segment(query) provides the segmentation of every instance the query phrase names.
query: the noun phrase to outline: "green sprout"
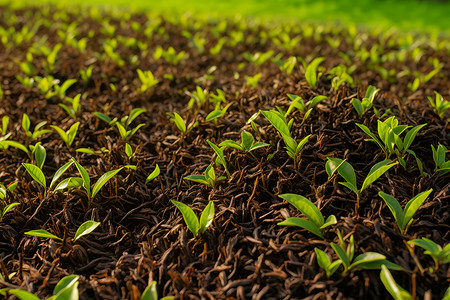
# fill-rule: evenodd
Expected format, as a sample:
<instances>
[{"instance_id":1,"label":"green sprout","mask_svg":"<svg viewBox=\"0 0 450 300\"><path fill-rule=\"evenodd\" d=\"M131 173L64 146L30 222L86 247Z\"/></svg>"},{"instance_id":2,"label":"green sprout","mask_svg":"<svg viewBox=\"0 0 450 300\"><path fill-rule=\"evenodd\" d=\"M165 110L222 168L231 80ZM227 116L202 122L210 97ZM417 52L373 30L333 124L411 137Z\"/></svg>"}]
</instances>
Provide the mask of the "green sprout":
<instances>
[{"instance_id":1,"label":"green sprout","mask_svg":"<svg viewBox=\"0 0 450 300\"><path fill-rule=\"evenodd\" d=\"M160 175L160 169L158 164L156 164L155 169L150 173L146 179L145 184L146 182L146 184L154 179Z\"/></svg>"},{"instance_id":2,"label":"green sprout","mask_svg":"<svg viewBox=\"0 0 450 300\"><path fill-rule=\"evenodd\" d=\"M443 248L432 240L425 238L420 239L415 239L408 242L409 245L413 245L418 246L424 249L424 253L431 256L434 261L435 265L435 271L437 271L439 267L439 264L445 264L450 262L450 243Z\"/></svg>"},{"instance_id":3,"label":"green sprout","mask_svg":"<svg viewBox=\"0 0 450 300\"><path fill-rule=\"evenodd\" d=\"M184 179L208 185L214 188L216 181L226 179L225 175L218 178L217 179L213 166L209 165L206 170L205 169L204 175L189 175L185 177L184 178Z\"/></svg>"},{"instance_id":4,"label":"green sprout","mask_svg":"<svg viewBox=\"0 0 450 300\"><path fill-rule=\"evenodd\" d=\"M56 125L49 125L54 129L55 129L67 146L67 147L71 147L71 146L75 139L80 123L81 122L76 122L68 129L70 130L65 131L58 126Z\"/></svg>"},{"instance_id":5,"label":"green sprout","mask_svg":"<svg viewBox=\"0 0 450 300\"><path fill-rule=\"evenodd\" d=\"M395 300L412 300L414 299L409 292L408 292L399 285L397 284L389 270L385 265L381 266L380 278L382 282L386 289Z\"/></svg>"},{"instance_id":6,"label":"green sprout","mask_svg":"<svg viewBox=\"0 0 450 300\"><path fill-rule=\"evenodd\" d=\"M241 132L241 142L240 144L234 141L230 140L226 140L219 144L220 147L231 147L242 151L249 152L250 152L259 148L270 146L269 144L265 143L255 143L254 138L252 134L244 130L244 131Z\"/></svg>"},{"instance_id":7,"label":"green sprout","mask_svg":"<svg viewBox=\"0 0 450 300\"><path fill-rule=\"evenodd\" d=\"M140 80L142 85L141 86L139 89L139 92L144 93L151 90L152 87L159 83L159 81L155 79L153 74L152 72L148 70L146 71L142 71L141 69L137 69L138 76Z\"/></svg>"},{"instance_id":8,"label":"green sprout","mask_svg":"<svg viewBox=\"0 0 450 300\"><path fill-rule=\"evenodd\" d=\"M142 294L140 299L143 300L173 300L174 298L175 297L169 296L167 296L162 298L158 298L157 285L156 281L152 281L152 283L146 287Z\"/></svg>"},{"instance_id":9,"label":"green sprout","mask_svg":"<svg viewBox=\"0 0 450 300\"><path fill-rule=\"evenodd\" d=\"M283 194L278 196L296 207L299 211L303 213L309 220L296 217L291 217L277 224L283 226L297 226L305 229L323 239L325 239L323 234L326 228L337 223L336 217L333 215L331 215L325 220L322 214L318 208L311 201L304 197L300 195L294 194Z\"/></svg>"},{"instance_id":10,"label":"green sprout","mask_svg":"<svg viewBox=\"0 0 450 300\"><path fill-rule=\"evenodd\" d=\"M116 126L118 129L120 135L123 140L128 140L142 127L146 125L145 123L141 123L134 128L129 130L130 124L140 115L146 111L146 109L140 108L136 108L131 111L129 115L121 118L120 121L116 118L112 119L108 116L102 113L94 112L94 115L111 126Z\"/></svg>"},{"instance_id":11,"label":"green sprout","mask_svg":"<svg viewBox=\"0 0 450 300\"><path fill-rule=\"evenodd\" d=\"M172 203L179 209L183 216L185 222L189 230L193 233L194 237L197 235L199 231L202 235L206 230L212 223L214 218L215 209L214 208L214 204L211 200L203 211L199 220L192 209L187 205L177 201L171 200Z\"/></svg>"},{"instance_id":12,"label":"green sprout","mask_svg":"<svg viewBox=\"0 0 450 300\"><path fill-rule=\"evenodd\" d=\"M175 124L180 131L184 134L186 134L194 128L199 125L198 121L193 122L189 124L187 124L187 120L185 121L178 113L174 112L172 113L165 113L170 117L170 121Z\"/></svg>"},{"instance_id":13,"label":"green sprout","mask_svg":"<svg viewBox=\"0 0 450 300\"><path fill-rule=\"evenodd\" d=\"M206 123L207 122L214 120L216 124L218 119L223 117L226 113L226 112L231 105L231 104L226 105L225 107L221 108L219 103L219 105L217 105L213 111L209 113L205 119Z\"/></svg>"},{"instance_id":14,"label":"green sprout","mask_svg":"<svg viewBox=\"0 0 450 300\"><path fill-rule=\"evenodd\" d=\"M71 104L71 108L67 105L62 103L60 103L57 105L64 109L69 116L74 119L76 119L76 114L78 113L80 106L81 94L77 94L74 98L65 97L65 100L69 102Z\"/></svg>"},{"instance_id":15,"label":"green sprout","mask_svg":"<svg viewBox=\"0 0 450 300\"><path fill-rule=\"evenodd\" d=\"M92 221L87 221L85 222L79 226L72 240L74 242L76 241L83 236L88 234L95 230L100 224L100 222ZM49 238L62 241L63 239L55 235L54 235L47 231L42 229L38 229L40 230L33 230L25 232L24 234L43 238Z\"/></svg>"},{"instance_id":16,"label":"green sprout","mask_svg":"<svg viewBox=\"0 0 450 300\"><path fill-rule=\"evenodd\" d=\"M438 176L441 176L445 174L450 172L450 160L445 160L446 156L447 148L439 143L437 149L436 147L435 149L433 145L430 146L432 147L433 159L435 163L435 172L437 172Z\"/></svg>"},{"instance_id":17,"label":"green sprout","mask_svg":"<svg viewBox=\"0 0 450 300\"><path fill-rule=\"evenodd\" d=\"M354 192L357 196L357 200L355 206L355 214L359 217L359 205L362 192L381 176L388 170L392 167L398 164L398 162L392 162L392 160L387 159L376 164L371 168L368 174L364 180L362 185L360 189L357 188L356 175L353 167L347 162L341 159L337 158L327 158L326 167L326 171L328 175L329 180L333 175L337 171L339 175L343 177L346 181L338 183L345 186Z\"/></svg>"},{"instance_id":18,"label":"green sprout","mask_svg":"<svg viewBox=\"0 0 450 300\"><path fill-rule=\"evenodd\" d=\"M428 99L434 110L437 114L438 114L439 118L443 119L444 115L447 110L450 110L450 101L446 101L438 92L434 91L435 95L435 100L434 100L429 96L428 95Z\"/></svg>"},{"instance_id":19,"label":"green sprout","mask_svg":"<svg viewBox=\"0 0 450 300\"><path fill-rule=\"evenodd\" d=\"M262 74L263 73L258 73L253 76L245 76L246 82L248 86L252 88L256 88L258 85L259 79L261 78Z\"/></svg>"},{"instance_id":20,"label":"green sprout","mask_svg":"<svg viewBox=\"0 0 450 300\"><path fill-rule=\"evenodd\" d=\"M318 57L313 60L306 68L305 73L305 78L310 86L313 88L316 88L317 82L321 75L321 73L318 73L317 70L319 66L319 65L326 59L322 57Z\"/></svg>"},{"instance_id":21,"label":"green sprout","mask_svg":"<svg viewBox=\"0 0 450 300\"><path fill-rule=\"evenodd\" d=\"M362 100L361 100L354 98L352 99L352 103L359 116L361 116L366 112L373 106L373 102L376 95L379 91L380 90L375 87L370 85L369 86L366 91L365 96Z\"/></svg>"},{"instance_id":22,"label":"green sprout","mask_svg":"<svg viewBox=\"0 0 450 300\"><path fill-rule=\"evenodd\" d=\"M223 166L228 176L230 176L230 173L227 167L227 163L223 152L225 148L223 146L219 148L218 146L208 140L207 141L207 142L213 149L217 156L216 159L216 164L221 165Z\"/></svg>"},{"instance_id":23,"label":"green sprout","mask_svg":"<svg viewBox=\"0 0 450 300\"><path fill-rule=\"evenodd\" d=\"M392 196L381 191L377 194L384 200L389 209L393 215L402 234L406 234L406 232L413 221L413 216L418 209L431 193L434 190L432 189L427 190L418 194L409 201L403 210L398 201Z\"/></svg>"},{"instance_id":24,"label":"green sprout","mask_svg":"<svg viewBox=\"0 0 450 300\"><path fill-rule=\"evenodd\" d=\"M306 121L312 111L312 110L318 103L327 98L327 97L322 95L316 96L312 99L309 101L305 103L302 97L295 95L291 94L287 94L287 95L292 102L291 103L288 109L285 114L286 118L293 110L295 108L300 111L303 115L303 119L302 123Z\"/></svg>"},{"instance_id":25,"label":"green sprout","mask_svg":"<svg viewBox=\"0 0 450 300\"><path fill-rule=\"evenodd\" d=\"M33 131L30 130L31 124L30 120L27 114L25 113L24 112L22 119L22 127L30 141L33 141L39 137L46 134L51 132L51 130L47 129L40 130L43 126L47 124L47 121L43 121L39 123L35 126Z\"/></svg>"}]
</instances>

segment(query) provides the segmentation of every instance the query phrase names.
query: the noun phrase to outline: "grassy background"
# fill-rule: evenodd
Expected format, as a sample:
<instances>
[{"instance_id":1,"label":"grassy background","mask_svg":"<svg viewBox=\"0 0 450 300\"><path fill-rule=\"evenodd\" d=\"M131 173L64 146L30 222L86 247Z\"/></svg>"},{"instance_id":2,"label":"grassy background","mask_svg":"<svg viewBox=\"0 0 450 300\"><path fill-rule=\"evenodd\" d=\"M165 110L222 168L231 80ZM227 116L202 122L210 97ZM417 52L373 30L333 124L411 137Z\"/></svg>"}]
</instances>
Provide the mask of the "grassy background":
<instances>
[{"instance_id":1,"label":"grassy background","mask_svg":"<svg viewBox=\"0 0 450 300\"><path fill-rule=\"evenodd\" d=\"M189 0L168 0L164 1L148 0L44 0L40 1L24 0L0 0L0 4L10 2L28 4L51 2L59 5L76 4L89 4L122 6L134 10L142 10L149 9L163 13L182 13L186 12L208 14L212 16L233 16L237 14L246 17L257 17L265 20L292 19L316 22L351 24L361 26L377 27L385 29L395 27L403 31L415 31L450 34L450 0L444 0L321 0Z\"/></svg>"}]
</instances>

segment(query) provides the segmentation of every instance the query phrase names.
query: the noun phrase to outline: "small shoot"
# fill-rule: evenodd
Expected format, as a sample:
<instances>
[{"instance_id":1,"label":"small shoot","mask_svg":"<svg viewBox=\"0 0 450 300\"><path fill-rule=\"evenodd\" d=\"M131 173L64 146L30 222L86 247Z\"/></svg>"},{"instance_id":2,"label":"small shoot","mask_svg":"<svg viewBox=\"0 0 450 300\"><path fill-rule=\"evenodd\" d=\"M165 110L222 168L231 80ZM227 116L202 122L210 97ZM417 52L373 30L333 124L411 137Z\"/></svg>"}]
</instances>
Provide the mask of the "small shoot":
<instances>
[{"instance_id":1,"label":"small shoot","mask_svg":"<svg viewBox=\"0 0 450 300\"><path fill-rule=\"evenodd\" d=\"M206 170L205 169L204 175L189 175L185 177L184 178L184 179L208 185L214 188L216 181L226 179L225 175L218 178L217 179L213 166L209 165Z\"/></svg>"},{"instance_id":2,"label":"small shoot","mask_svg":"<svg viewBox=\"0 0 450 300\"><path fill-rule=\"evenodd\" d=\"M2 136L6 136L7 134L8 127L10 119L9 116L6 115L2 117L2 123L0 128L0 132Z\"/></svg>"},{"instance_id":3,"label":"small shoot","mask_svg":"<svg viewBox=\"0 0 450 300\"><path fill-rule=\"evenodd\" d=\"M159 83L159 81L155 79L153 74L150 70L144 71L140 70L142 69L137 69L138 76L141 82L141 87L137 90L141 93L145 93L151 91L152 87Z\"/></svg>"},{"instance_id":4,"label":"small shoot","mask_svg":"<svg viewBox=\"0 0 450 300\"><path fill-rule=\"evenodd\" d=\"M253 76L245 76L246 82L248 86L252 88L256 88L258 85L258 83L262 75L262 73L258 73Z\"/></svg>"},{"instance_id":5,"label":"small shoot","mask_svg":"<svg viewBox=\"0 0 450 300\"><path fill-rule=\"evenodd\" d=\"M321 75L320 71L318 74L318 69L319 65L326 59L323 57L318 57L313 60L306 68L305 73L305 78L310 86L313 88L316 88L317 82Z\"/></svg>"},{"instance_id":6,"label":"small shoot","mask_svg":"<svg viewBox=\"0 0 450 300\"><path fill-rule=\"evenodd\" d=\"M434 110L441 120L442 118L443 120L445 112L449 110L450 110L450 101L445 100L442 96L442 95L435 91L434 90L435 96L435 100L432 99L432 97L428 96L428 99Z\"/></svg>"},{"instance_id":7,"label":"small shoot","mask_svg":"<svg viewBox=\"0 0 450 300\"><path fill-rule=\"evenodd\" d=\"M95 230L100 224L100 222L92 221L87 221L85 222L79 226L72 240L74 242L76 241L83 236L88 234ZM25 232L24 234L43 238L49 238L62 241L62 238L59 237L45 230L41 229L37 230L33 230Z\"/></svg>"},{"instance_id":8,"label":"small shoot","mask_svg":"<svg viewBox=\"0 0 450 300\"><path fill-rule=\"evenodd\" d=\"M450 243L443 248L432 240L425 238L420 239L415 239L407 242L409 245L413 245L418 246L424 249L424 253L431 256L434 261L435 265L435 271L439 270L438 269L440 264L445 264L450 262Z\"/></svg>"},{"instance_id":9,"label":"small shoot","mask_svg":"<svg viewBox=\"0 0 450 300\"><path fill-rule=\"evenodd\" d=\"M72 98L66 97L65 100L69 102L71 105L71 107L65 104L61 103L58 104L58 107L59 106L64 109L64 110L72 119L76 119L76 116L80 108L81 94L77 94L76 96Z\"/></svg>"},{"instance_id":10,"label":"small shoot","mask_svg":"<svg viewBox=\"0 0 450 300\"><path fill-rule=\"evenodd\" d=\"M223 166L228 176L230 176L230 173L227 167L227 163L225 159L224 152L223 154L225 147L223 147L223 146L219 148L218 146L208 140L207 141L207 142L213 149L217 156L216 159L216 164L221 165Z\"/></svg>"},{"instance_id":11,"label":"small shoot","mask_svg":"<svg viewBox=\"0 0 450 300\"><path fill-rule=\"evenodd\" d=\"M42 127L47 124L47 121L43 121L39 123L35 126L33 131L30 130L31 124L30 120L27 114L25 113L24 112L22 119L22 127L30 141L33 141L39 137L46 134L51 132L51 130L47 129L43 129L41 130Z\"/></svg>"},{"instance_id":12,"label":"small shoot","mask_svg":"<svg viewBox=\"0 0 450 300\"><path fill-rule=\"evenodd\" d=\"M309 116L312 111L312 110L318 103L327 98L327 97L322 95L316 96L311 100L305 103L302 97L295 95L291 94L287 94L287 95L292 102L291 103L288 109L285 114L285 119L292 112L294 108L298 109L303 115L303 119L302 123L304 123Z\"/></svg>"},{"instance_id":13,"label":"small shoot","mask_svg":"<svg viewBox=\"0 0 450 300\"><path fill-rule=\"evenodd\" d=\"M55 129L67 146L67 147L71 147L75 139L80 123L81 122L76 122L68 129L70 130L65 131L59 127L55 125L51 125L52 128Z\"/></svg>"},{"instance_id":14,"label":"small shoot","mask_svg":"<svg viewBox=\"0 0 450 300\"><path fill-rule=\"evenodd\" d=\"M399 285L397 284L389 270L385 265L381 266L380 278L382 282L386 289L392 297L396 300L412 300L414 299L411 294L404 289Z\"/></svg>"},{"instance_id":15,"label":"small shoot","mask_svg":"<svg viewBox=\"0 0 450 300\"><path fill-rule=\"evenodd\" d=\"M342 263L342 260L338 259L333 261L331 260L330 256L323 251L318 248L314 248L317 257L317 261L320 267L326 271L326 275L329 279L336 271Z\"/></svg>"},{"instance_id":16,"label":"small shoot","mask_svg":"<svg viewBox=\"0 0 450 300\"><path fill-rule=\"evenodd\" d=\"M198 121L193 122L189 124L187 124L187 120L185 121L178 113L174 112L172 113L166 113L170 118L170 122L174 123L177 127L184 135L191 131L194 128L199 124Z\"/></svg>"},{"instance_id":17,"label":"small shoot","mask_svg":"<svg viewBox=\"0 0 450 300\"><path fill-rule=\"evenodd\" d=\"M9 211L14 207L20 204L21 203L15 202L13 203L11 203L7 205L1 210L0 211L0 220L1 222L3 218L8 211Z\"/></svg>"},{"instance_id":18,"label":"small shoot","mask_svg":"<svg viewBox=\"0 0 450 300\"><path fill-rule=\"evenodd\" d=\"M366 91L365 96L362 100L361 100L354 98L352 100L353 107L354 107L360 117L365 113L373 106L373 102L376 95L379 91L380 90L375 87L370 85L369 86Z\"/></svg>"},{"instance_id":19,"label":"small shoot","mask_svg":"<svg viewBox=\"0 0 450 300\"><path fill-rule=\"evenodd\" d=\"M368 174L364 180L362 186L358 189L356 181L356 175L353 167L347 162L341 159L337 158L329 158L328 156L326 164L326 171L328 175L329 180L333 175L337 171L339 175L343 177L345 181L343 182L339 182L339 184L344 185L355 193L357 197L357 201L355 207L355 214L359 217L359 205L362 192L374 182L388 170L394 166L398 164L398 162L392 162L392 160L387 159L376 164L371 168Z\"/></svg>"},{"instance_id":20,"label":"small shoot","mask_svg":"<svg viewBox=\"0 0 450 300\"><path fill-rule=\"evenodd\" d=\"M160 169L158 164L156 164L155 169L150 173L146 179L145 184L146 184L151 181L158 177L160 174Z\"/></svg>"},{"instance_id":21,"label":"small shoot","mask_svg":"<svg viewBox=\"0 0 450 300\"><path fill-rule=\"evenodd\" d=\"M205 121L208 122L214 120L214 121L217 126L217 121L218 119L223 117L226 113L231 104L229 104L221 108L220 105L217 105L215 109L206 116Z\"/></svg>"},{"instance_id":22,"label":"small shoot","mask_svg":"<svg viewBox=\"0 0 450 300\"><path fill-rule=\"evenodd\" d=\"M219 144L220 147L231 147L242 151L249 152L250 152L259 148L270 146L269 144L265 143L255 143L254 138L252 134L244 130L244 131L241 132L241 142L240 144L234 141L230 140L226 140Z\"/></svg>"},{"instance_id":23,"label":"small shoot","mask_svg":"<svg viewBox=\"0 0 450 300\"><path fill-rule=\"evenodd\" d=\"M432 144L431 146L433 155L433 159L435 163L435 169L434 171L440 176L450 172L450 160L445 161L446 157L446 152L448 151L446 147L439 143L436 149Z\"/></svg>"},{"instance_id":24,"label":"small shoot","mask_svg":"<svg viewBox=\"0 0 450 300\"><path fill-rule=\"evenodd\" d=\"M193 233L195 238L200 231L202 235L211 224L214 218L215 209L214 208L214 204L211 200L203 211L199 220L192 209L187 205L177 201L171 200L172 203L179 209L183 216L185 222L189 230Z\"/></svg>"},{"instance_id":25,"label":"small shoot","mask_svg":"<svg viewBox=\"0 0 450 300\"><path fill-rule=\"evenodd\" d=\"M157 288L157 284L154 280L151 284L146 287L141 296L140 300L172 300L175 298L171 296L167 296L162 298L158 298Z\"/></svg>"},{"instance_id":26,"label":"small shoot","mask_svg":"<svg viewBox=\"0 0 450 300\"><path fill-rule=\"evenodd\" d=\"M413 221L413 216L427 198L431 193L433 189L428 190L420 193L411 199L407 204L403 210L399 202L392 196L381 191L377 194L384 200L389 209L393 215L402 234L406 234L406 232Z\"/></svg>"},{"instance_id":27,"label":"small shoot","mask_svg":"<svg viewBox=\"0 0 450 300\"><path fill-rule=\"evenodd\" d=\"M308 220L296 217L291 217L277 224L283 226L297 226L305 229L323 239L325 239L324 235L323 235L326 228L337 223L337 218L333 215L331 215L325 220L322 214L318 208L311 201L304 197L300 195L294 194L283 194L278 196L285 200L294 206L308 218Z\"/></svg>"}]
</instances>

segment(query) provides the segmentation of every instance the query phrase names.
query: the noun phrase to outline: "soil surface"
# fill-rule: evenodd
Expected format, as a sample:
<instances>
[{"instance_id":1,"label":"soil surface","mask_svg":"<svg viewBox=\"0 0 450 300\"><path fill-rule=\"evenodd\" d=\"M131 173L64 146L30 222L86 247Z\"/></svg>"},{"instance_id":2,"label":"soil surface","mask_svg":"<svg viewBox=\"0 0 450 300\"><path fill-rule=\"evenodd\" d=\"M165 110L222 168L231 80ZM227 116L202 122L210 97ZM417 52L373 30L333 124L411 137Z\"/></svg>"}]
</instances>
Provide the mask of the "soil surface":
<instances>
[{"instance_id":1,"label":"soil surface","mask_svg":"<svg viewBox=\"0 0 450 300\"><path fill-rule=\"evenodd\" d=\"M437 177L430 144L450 146L448 114L440 119L426 99L437 91L450 101L450 41L426 36L413 37L393 32L360 32L350 28L288 24L282 27L239 20L200 20L190 17L164 17L115 11L106 13L97 9L60 11L50 7L20 10L0 6L1 15L0 78L3 95L0 101L0 116L9 115L8 138L28 146L40 141L48 153L42 170L49 183L57 169L74 157L87 171L93 184L106 172L127 165L136 165L136 170L125 168L109 181L91 202L82 188L45 193L44 188L31 178L21 163L36 163L25 152L13 147L0 151L0 182L6 186L17 181L17 188L1 202L0 209L13 202L20 203L0 220L0 272L6 279L0 281L0 286L27 290L46 299L62 276L78 274L80 299L137 299L150 281L157 280L159 296L173 295L177 299L386 299L390 296L380 281L380 270L355 270L344 276L341 267L330 279L318 265L314 248L320 248L336 259L330 243L338 243L337 230L341 231L347 242L353 233L357 255L369 251L379 252L405 270L392 272L397 283L419 298L430 295L441 300L450 283L449 264L443 264L432 274L427 268L434 267L433 259L417 247L411 255L405 243L411 239L426 237L443 246L450 242L450 212L449 174ZM345 159L354 167L359 186L375 163L385 159L383 152L354 124L363 123L376 133L378 119L371 108L360 118L352 105L352 98L362 99L369 84L380 89L373 106L382 114L388 109L405 125L427 124L418 134L411 147L423 164L427 176L421 176L414 157L406 156L406 169L397 164L362 193L358 219L355 213L356 194L338 183L343 178L335 176L329 182L325 167L327 156ZM261 115L255 120L258 133L246 121L261 109L289 108L288 93L300 96L307 101L318 95L327 96L312 111L308 119L296 108L287 119L294 118L291 134L297 141L311 134L297 164L286 154L284 142L273 126ZM326 232L324 240L301 228L276 225L288 217L302 217L301 213L278 196L286 193L303 195L317 205L325 217L334 214L338 221ZM28 60L34 69L28 77L50 75L61 82L71 79L78 81L65 92L71 98L81 93L81 106L74 120L58 104L71 104L57 96L47 98L35 82L27 88L15 76L27 77L20 63ZM269 59L260 65L248 61L243 54L269 51L285 60L292 55L309 62L316 57L324 57L317 86L313 89L306 80L304 68L299 60L290 76ZM415 194L433 188L431 194L414 216L414 221L405 235L401 233L391 213L377 192L383 191L397 198L403 207ZM214 221L206 232L195 237L188 229L180 212L169 200L178 200L193 208L198 217L210 200L216 205ZM230 176L215 161L216 154L205 140L218 144L227 139L239 142L243 129L252 133L256 141L271 145L248 153L228 147L224 152ZM29 116L32 128L41 121L67 130L76 122L81 122L74 141L69 148L54 130L30 142L21 125L23 112ZM223 89L229 107L224 117L206 123L206 116L215 108L211 102L190 109L188 103L197 86L211 93ZM145 123L128 141L122 139L117 128L97 118L93 113L100 112L119 119L129 114L134 107L147 110L130 124L130 128ZM213 187L182 179L191 174L202 174L209 165L213 165L217 176L228 176ZM339 64L351 68L354 85L346 82L335 89L330 71ZM442 65L440 71L413 93L408 85L415 79L414 71L425 75L433 70L433 59ZM187 54L177 65L153 55L158 46ZM177 112L190 123L198 120L199 124L185 135L169 119L168 112ZM73 243L73 237L78 227L87 220L102 222L96 230ZM143 93L137 69L150 70L159 83ZM52 71L47 66L48 53L38 49L45 44L51 51L59 42L61 46ZM27 236L24 232L42 228L60 237L65 241ZM92 76L86 83L81 79L80 71L93 66ZM146 184L146 178L157 166L162 170L158 177ZM247 76L261 75L256 87L249 86ZM222 39L225 45L215 56L210 51ZM126 141L136 152L132 159L125 154ZM80 176L73 165L62 177ZM76 152L77 148L91 148L97 155ZM365 49L370 55L364 59L360 49ZM109 46L119 58L107 54ZM204 39L204 46L193 38Z\"/></svg>"}]
</instances>

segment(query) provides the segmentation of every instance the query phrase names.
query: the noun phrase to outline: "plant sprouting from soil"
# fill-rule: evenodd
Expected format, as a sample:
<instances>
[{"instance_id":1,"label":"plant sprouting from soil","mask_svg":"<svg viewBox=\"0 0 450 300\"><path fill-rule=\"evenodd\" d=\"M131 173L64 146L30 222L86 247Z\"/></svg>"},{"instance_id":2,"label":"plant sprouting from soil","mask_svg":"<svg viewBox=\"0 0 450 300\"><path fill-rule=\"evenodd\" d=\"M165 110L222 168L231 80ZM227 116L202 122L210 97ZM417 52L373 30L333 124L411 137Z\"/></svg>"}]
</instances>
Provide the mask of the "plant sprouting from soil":
<instances>
[{"instance_id":1,"label":"plant sprouting from soil","mask_svg":"<svg viewBox=\"0 0 450 300\"><path fill-rule=\"evenodd\" d=\"M376 95L379 91L380 90L375 87L370 85L369 86L366 91L365 96L362 100L361 100L354 98L352 99L352 103L359 116L361 116L366 112L373 106L373 102Z\"/></svg>"},{"instance_id":2,"label":"plant sprouting from soil","mask_svg":"<svg viewBox=\"0 0 450 300\"><path fill-rule=\"evenodd\" d=\"M438 269L440 264L445 264L450 262L450 243L443 248L432 240L425 238L420 239L415 239L407 242L408 244L420 247L424 249L424 254L431 256L434 261L435 265L435 271L439 270Z\"/></svg>"},{"instance_id":3,"label":"plant sprouting from soil","mask_svg":"<svg viewBox=\"0 0 450 300\"><path fill-rule=\"evenodd\" d=\"M79 226L72 240L74 242L76 241L83 236L88 234L95 230L100 224L100 222L92 221L87 221L85 222ZM24 234L43 238L49 238L62 241L63 240L62 238L48 232L48 231L41 229L37 230L33 230L25 232Z\"/></svg>"},{"instance_id":4,"label":"plant sprouting from soil","mask_svg":"<svg viewBox=\"0 0 450 300\"><path fill-rule=\"evenodd\" d=\"M144 71L140 70L142 69L137 69L138 76L140 80L142 85L141 86L139 89L140 92L143 93L150 91L152 88L154 86L159 83L159 81L155 79L153 74L150 70Z\"/></svg>"},{"instance_id":5,"label":"plant sprouting from soil","mask_svg":"<svg viewBox=\"0 0 450 300\"><path fill-rule=\"evenodd\" d=\"M71 147L74 141L79 128L80 122L76 122L66 131L65 131L58 126L56 125L49 125L54 129L55 129L67 146L67 147Z\"/></svg>"},{"instance_id":6,"label":"plant sprouting from soil","mask_svg":"<svg viewBox=\"0 0 450 300\"><path fill-rule=\"evenodd\" d=\"M214 218L215 209L214 208L214 204L211 200L203 211L199 220L192 209L187 205L177 201L171 200L172 203L179 209L183 216L185 222L189 230L193 233L194 237L199 233L203 234L206 230L212 223Z\"/></svg>"},{"instance_id":7,"label":"plant sprouting from soil","mask_svg":"<svg viewBox=\"0 0 450 300\"><path fill-rule=\"evenodd\" d=\"M312 62L307 65L305 72L305 78L310 86L313 88L316 88L317 82L321 76L321 74L318 70L319 65L326 59L322 57L317 57L319 58L315 58Z\"/></svg>"},{"instance_id":8,"label":"plant sprouting from soil","mask_svg":"<svg viewBox=\"0 0 450 300\"><path fill-rule=\"evenodd\" d=\"M435 100L432 99L432 97L428 96L428 99L434 110L439 117L439 118L443 119L446 111L450 110L450 101L445 100L442 96L442 95L435 91Z\"/></svg>"},{"instance_id":9,"label":"plant sprouting from soil","mask_svg":"<svg viewBox=\"0 0 450 300\"><path fill-rule=\"evenodd\" d=\"M230 176L230 173L227 167L227 163L223 152L226 147L222 146L220 148L216 145L208 140L207 141L207 142L213 149L217 156L216 159L216 164L219 165L223 166L228 176Z\"/></svg>"},{"instance_id":10,"label":"plant sprouting from soil","mask_svg":"<svg viewBox=\"0 0 450 300\"><path fill-rule=\"evenodd\" d=\"M41 131L41 128L47 124L47 121L44 121L40 122L35 126L33 131L30 130L31 124L30 120L27 114L25 113L24 112L22 119L22 127L30 141L33 141L39 137L48 133L52 131L48 129L42 129Z\"/></svg>"},{"instance_id":11,"label":"plant sprouting from soil","mask_svg":"<svg viewBox=\"0 0 450 300\"><path fill-rule=\"evenodd\" d=\"M225 176L221 176L217 178L214 169L212 165L209 165L206 170L205 169L204 175L189 175L184 177L184 179L208 185L214 188L216 181L226 179L226 177Z\"/></svg>"},{"instance_id":12,"label":"plant sprouting from soil","mask_svg":"<svg viewBox=\"0 0 450 300\"><path fill-rule=\"evenodd\" d=\"M432 144L431 147L432 149L433 159L435 163L435 172L437 172L438 176L441 176L445 174L450 172L450 160L446 160L446 156L447 148L441 144L439 143L436 149Z\"/></svg>"},{"instance_id":13,"label":"plant sprouting from soil","mask_svg":"<svg viewBox=\"0 0 450 300\"><path fill-rule=\"evenodd\" d=\"M381 191L379 192L379 196L384 200L389 209L393 215L402 234L405 234L409 227L413 221L413 216L427 198L431 193L433 189L428 190L418 194L414 197L406 204L405 209L402 209L401 205L394 197Z\"/></svg>"},{"instance_id":14,"label":"plant sprouting from soil","mask_svg":"<svg viewBox=\"0 0 450 300\"><path fill-rule=\"evenodd\" d=\"M385 265L381 266L380 278L382 282L386 289L392 297L396 300L412 300L414 299L411 294L404 289L399 285L397 284L389 270Z\"/></svg>"},{"instance_id":15,"label":"plant sprouting from soil","mask_svg":"<svg viewBox=\"0 0 450 300\"><path fill-rule=\"evenodd\" d=\"M309 101L305 103L305 102L302 97L295 95L291 94L287 94L287 95L292 102L291 103L288 109L285 114L285 118L286 117L292 112L294 108L298 109L303 115L303 118L302 123L304 123L309 116L312 111L312 110L318 103L327 98L327 97L322 95L316 96L312 99Z\"/></svg>"},{"instance_id":16,"label":"plant sprouting from soil","mask_svg":"<svg viewBox=\"0 0 450 300\"><path fill-rule=\"evenodd\" d=\"M156 281L152 281L152 283L146 287L144 291L143 291L140 299L143 300L172 300L175 298L171 296L167 296L162 298L158 298L157 285Z\"/></svg>"},{"instance_id":17,"label":"plant sprouting from soil","mask_svg":"<svg viewBox=\"0 0 450 300\"><path fill-rule=\"evenodd\" d=\"M288 226L297 226L305 229L323 239L325 239L323 234L326 228L337 223L336 217L333 215L331 215L325 220L322 214L318 208L311 201L304 197L300 195L294 194L283 194L278 196L285 200L294 206L308 218L308 220L297 217L291 217L283 221L278 223L277 225Z\"/></svg>"},{"instance_id":18,"label":"plant sprouting from soil","mask_svg":"<svg viewBox=\"0 0 450 300\"><path fill-rule=\"evenodd\" d=\"M250 152L259 148L270 146L270 145L266 143L256 142L256 144L252 134L244 130L241 133L241 142L240 144L234 141L230 140L226 140L219 144L220 147L231 147L242 151L249 152Z\"/></svg>"}]
</instances>

